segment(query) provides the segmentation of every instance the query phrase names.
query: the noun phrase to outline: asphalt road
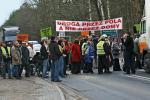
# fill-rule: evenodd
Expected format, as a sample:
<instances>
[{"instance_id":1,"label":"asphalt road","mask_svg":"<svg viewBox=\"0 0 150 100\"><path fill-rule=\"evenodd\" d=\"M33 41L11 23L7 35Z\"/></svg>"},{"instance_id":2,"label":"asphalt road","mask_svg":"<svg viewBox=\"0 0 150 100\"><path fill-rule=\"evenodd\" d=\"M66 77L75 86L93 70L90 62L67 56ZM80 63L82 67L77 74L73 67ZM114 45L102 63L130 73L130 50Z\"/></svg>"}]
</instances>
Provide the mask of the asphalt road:
<instances>
[{"instance_id":1,"label":"asphalt road","mask_svg":"<svg viewBox=\"0 0 150 100\"><path fill-rule=\"evenodd\" d=\"M41 79L37 77L31 77L27 78L23 77L22 78L21 80L11 79L3 79L1 76L0 79L0 100L64 100L62 94L61 96L61 91L60 93L59 88L57 88L54 84L50 83L47 82L42 79Z\"/></svg>"},{"instance_id":2,"label":"asphalt road","mask_svg":"<svg viewBox=\"0 0 150 100\"><path fill-rule=\"evenodd\" d=\"M139 72L135 75L127 75L122 72L113 72L112 74L108 74L98 75L95 71L95 73L91 75L91 74L73 75L69 75L68 77L63 79L62 83L59 83L60 87L61 85L63 86L70 89L75 91L79 94L87 98L89 99L87 100L150 100L150 74L146 74L142 71L137 71Z\"/></svg>"}]
</instances>

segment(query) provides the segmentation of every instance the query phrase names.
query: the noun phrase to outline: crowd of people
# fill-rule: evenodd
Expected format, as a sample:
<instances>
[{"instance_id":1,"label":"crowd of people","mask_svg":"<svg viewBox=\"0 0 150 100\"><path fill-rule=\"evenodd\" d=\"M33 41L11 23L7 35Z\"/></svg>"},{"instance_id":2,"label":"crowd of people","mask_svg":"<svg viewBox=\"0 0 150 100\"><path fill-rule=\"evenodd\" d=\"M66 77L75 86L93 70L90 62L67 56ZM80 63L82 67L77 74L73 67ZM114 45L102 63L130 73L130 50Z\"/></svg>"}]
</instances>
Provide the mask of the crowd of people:
<instances>
[{"instance_id":1,"label":"crowd of people","mask_svg":"<svg viewBox=\"0 0 150 100\"><path fill-rule=\"evenodd\" d=\"M113 38L111 39L106 35L105 34L99 37L92 35L88 37L84 37L83 39L75 39L73 43L68 41L64 39L60 39L52 35L50 40L45 40L41 41L41 47L40 52L35 53L33 46L33 45L27 42L23 42L15 41L6 43L1 41L0 44L0 74L5 80L7 75L9 79L15 78L17 79L21 79L24 71L25 69L25 77L29 77L35 75L39 76L40 77L47 78L51 76L51 81L57 82L61 82L61 81L60 77L64 78L68 75L66 70L70 70L72 74L80 74L82 69L84 74L85 73L89 73L93 74L94 73L93 68L98 69L98 74L111 73L113 72L111 70L110 72L110 67L113 67L113 71L122 71L122 70L127 73L125 74L131 74L129 73L135 74L136 72L136 68L142 68L140 51L139 50L138 41L138 37L134 38L130 35L132 34L127 33L121 38L121 42L120 43L118 38ZM123 66L122 68L120 65L120 59L122 56ZM52 72L50 76L49 72Z\"/></svg>"}]
</instances>

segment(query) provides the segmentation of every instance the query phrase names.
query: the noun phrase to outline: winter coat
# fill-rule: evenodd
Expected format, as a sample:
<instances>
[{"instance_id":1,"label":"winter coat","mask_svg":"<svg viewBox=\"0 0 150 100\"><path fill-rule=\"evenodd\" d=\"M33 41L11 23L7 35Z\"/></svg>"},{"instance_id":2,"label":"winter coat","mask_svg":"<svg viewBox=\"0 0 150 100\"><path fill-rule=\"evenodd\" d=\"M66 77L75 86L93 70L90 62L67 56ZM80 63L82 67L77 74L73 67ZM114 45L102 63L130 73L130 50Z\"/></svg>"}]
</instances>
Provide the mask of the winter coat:
<instances>
[{"instance_id":1,"label":"winter coat","mask_svg":"<svg viewBox=\"0 0 150 100\"><path fill-rule=\"evenodd\" d=\"M43 60L48 59L48 53L46 48L43 44L40 50L41 56L42 61Z\"/></svg>"},{"instance_id":2,"label":"winter coat","mask_svg":"<svg viewBox=\"0 0 150 100\"><path fill-rule=\"evenodd\" d=\"M29 46L27 47L29 51L29 56L31 61L32 59L36 53L35 53L34 49L33 49Z\"/></svg>"},{"instance_id":3,"label":"winter coat","mask_svg":"<svg viewBox=\"0 0 150 100\"><path fill-rule=\"evenodd\" d=\"M21 52L22 60L22 64L24 65L28 65L29 63L30 58L29 55L29 51L27 47L25 46L20 46L19 48Z\"/></svg>"},{"instance_id":4,"label":"winter coat","mask_svg":"<svg viewBox=\"0 0 150 100\"><path fill-rule=\"evenodd\" d=\"M112 51L113 59L118 58L119 58L120 53L120 49L118 44L117 43L113 43L112 46Z\"/></svg>"},{"instance_id":5,"label":"winter coat","mask_svg":"<svg viewBox=\"0 0 150 100\"><path fill-rule=\"evenodd\" d=\"M62 54L59 49L59 46L57 42L53 41L52 40L49 46L50 56L51 61L52 60L58 60Z\"/></svg>"},{"instance_id":6,"label":"winter coat","mask_svg":"<svg viewBox=\"0 0 150 100\"><path fill-rule=\"evenodd\" d=\"M125 46L125 53L129 54L133 54L134 52L134 42L132 37L128 36L124 44Z\"/></svg>"},{"instance_id":7,"label":"winter coat","mask_svg":"<svg viewBox=\"0 0 150 100\"><path fill-rule=\"evenodd\" d=\"M81 62L81 50L79 45L77 44L73 44L72 47L72 57L71 58L72 62Z\"/></svg>"},{"instance_id":8,"label":"winter coat","mask_svg":"<svg viewBox=\"0 0 150 100\"><path fill-rule=\"evenodd\" d=\"M21 52L19 48L20 47L12 47L11 51L12 59L12 64L14 65L18 65L22 64L21 56Z\"/></svg>"},{"instance_id":9,"label":"winter coat","mask_svg":"<svg viewBox=\"0 0 150 100\"><path fill-rule=\"evenodd\" d=\"M92 63L95 53L94 47L92 45L88 45L88 46L85 53L84 59L85 63Z\"/></svg>"},{"instance_id":10,"label":"winter coat","mask_svg":"<svg viewBox=\"0 0 150 100\"><path fill-rule=\"evenodd\" d=\"M103 45L105 53L107 54L105 55L110 55L111 53L111 48L110 44L106 41L105 41L104 45Z\"/></svg>"}]
</instances>

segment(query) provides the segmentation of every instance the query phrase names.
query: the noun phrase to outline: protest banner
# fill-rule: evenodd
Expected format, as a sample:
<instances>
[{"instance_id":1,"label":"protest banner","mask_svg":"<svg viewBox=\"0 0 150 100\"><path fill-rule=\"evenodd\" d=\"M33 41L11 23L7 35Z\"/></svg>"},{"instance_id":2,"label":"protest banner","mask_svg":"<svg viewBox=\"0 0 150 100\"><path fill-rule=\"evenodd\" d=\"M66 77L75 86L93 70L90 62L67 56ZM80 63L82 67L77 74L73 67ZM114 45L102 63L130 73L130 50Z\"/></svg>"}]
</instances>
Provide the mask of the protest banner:
<instances>
[{"instance_id":1,"label":"protest banner","mask_svg":"<svg viewBox=\"0 0 150 100\"><path fill-rule=\"evenodd\" d=\"M56 31L60 32L58 31L73 32L77 32L88 31L92 31L107 30L116 30L123 29L123 24L122 26L123 22L123 18L121 17L122 18L108 19L110 20L96 21L70 21L56 20Z\"/></svg>"}]
</instances>

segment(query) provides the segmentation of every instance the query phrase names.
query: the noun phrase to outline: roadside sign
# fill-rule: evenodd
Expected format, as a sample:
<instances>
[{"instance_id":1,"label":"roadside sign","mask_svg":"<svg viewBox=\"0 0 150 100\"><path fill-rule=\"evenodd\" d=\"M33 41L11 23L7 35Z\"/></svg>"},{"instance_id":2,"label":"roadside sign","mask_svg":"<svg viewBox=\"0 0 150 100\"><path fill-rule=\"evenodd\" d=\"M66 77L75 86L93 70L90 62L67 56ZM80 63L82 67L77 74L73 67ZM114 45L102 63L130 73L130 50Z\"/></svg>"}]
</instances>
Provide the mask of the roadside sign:
<instances>
[{"instance_id":1,"label":"roadside sign","mask_svg":"<svg viewBox=\"0 0 150 100\"><path fill-rule=\"evenodd\" d=\"M25 42L29 40L29 35L27 34L17 34L17 41L20 41Z\"/></svg>"},{"instance_id":2,"label":"roadside sign","mask_svg":"<svg viewBox=\"0 0 150 100\"><path fill-rule=\"evenodd\" d=\"M135 24L134 26L136 29L136 30L138 34L141 30L141 25L139 24Z\"/></svg>"},{"instance_id":3,"label":"roadside sign","mask_svg":"<svg viewBox=\"0 0 150 100\"><path fill-rule=\"evenodd\" d=\"M34 32L29 32L29 34L37 34Z\"/></svg>"},{"instance_id":4,"label":"roadside sign","mask_svg":"<svg viewBox=\"0 0 150 100\"><path fill-rule=\"evenodd\" d=\"M117 30L102 30L102 34L105 34L109 36L117 36Z\"/></svg>"},{"instance_id":5,"label":"roadside sign","mask_svg":"<svg viewBox=\"0 0 150 100\"><path fill-rule=\"evenodd\" d=\"M59 37L65 37L65 32L59 32Z\"/></svg>"},{"instance_id":6,"label":"roadside sign","mask_svg":"<svg viewBox=\"0 0 150 100\"><path fill-rule=\"evenodd\" d=\"M47 27L49 28L45 28L40 30L41 38L46 37L48 37L52 35L52 31L51 27Z\"/></svg>"}]
</instances>

